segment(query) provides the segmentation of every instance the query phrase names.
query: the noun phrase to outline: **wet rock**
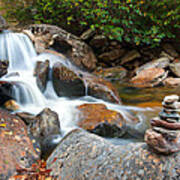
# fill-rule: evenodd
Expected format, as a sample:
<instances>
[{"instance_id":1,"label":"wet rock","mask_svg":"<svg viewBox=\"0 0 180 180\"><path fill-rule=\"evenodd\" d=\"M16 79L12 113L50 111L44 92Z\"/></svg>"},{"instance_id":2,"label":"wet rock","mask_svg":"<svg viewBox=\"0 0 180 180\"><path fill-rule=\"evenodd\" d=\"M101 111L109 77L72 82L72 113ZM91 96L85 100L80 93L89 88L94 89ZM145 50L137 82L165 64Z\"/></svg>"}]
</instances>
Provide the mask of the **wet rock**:
<instances>
[{"instance_id":1,"label":"wet rock","mask_svg":"<svg viewBox=\"0 0 180 180\"><path fill-rule=\"evenodd\" d=\"M13 99L12 94L13 83L12 82L0 81L0 105L5 105L3 104L9 100Z\"/></svg>"},{"instance_id":2,"label":"wet rock","mask_svg":"<svg viewBox=\"0 0 180 180\"><path fill-rule=\"evenodd\" d=\"M166 52L171 56L175 58L178 57L178 54L171 44L165 43L167 44L163 44L162 46L165 52Z\"/></svg>"},{"instance_id":3,"label":"wet rock","mask_svg":"<svg viewBox=\"0 0 180 180\"><path fill-rule=\"evenodd\" d=\"M18 104L17 104L15 100L9 100L5 102L4 105L4 106L7 110L14 111L18 110L20 108Z\"/></svg>"},{"instance_id":4,"label":"wet rock","mask_svg":"<svg viewBox=\"0 0 180 180\"><path fill-rule=\"evenodd\" d=\"M42 92L44 92L46 88L48 79L49 67L49 60L47 60L44 62L38 61L36 65L34 74L36 77L36 81L39 88Z\"/></svg>"},{"instance_id":5,"label":"wet rock","mask_svg":"<svg viewBox=\"0 0 180 180\"><path fill-rule=\"evenodd\" d=\"M122 81L126 78L127 74L127 70L124 68L120 66L118 67L106 68L100 69L94 72L94 74L101 78L108 79L106 80L113 81Z\"/></svg>"},{"instance_id":6,"label":"wet rock","mask_svg":"<svg viewBox=\"0 0 180 180\"><path fill-rule=\"evenodd\" d=\"M85 132L81 130L74 130L64 137L58 146L48 159L47 162L48 169L52 169L51 174L57 176L58 179L64 180L69 179L73 180L78 179L80 180L85 179L101 179L106 180L123 179L121 180L128 179L134 180L141 179L159 179L161 180L166 178L169 179L178 179L179 175L180 163L180 154L176 153L169 156L165 156L153 153L147 146L145 143L132 143L124 145L118 146L119 145L114 146L105 140L95 135Z\"/></svg>"},{"instance_id":7,"label":"wet rock","mask_svg":"<svg viewBox=\"0 0 180 180\"><path fill-rule=\"evenodd\" d=\"M163 82L163 84L166 86L172 87L175 87L180 85L180 78L177 78L170 77L166 78Z\"/></svg>"},{"instance_id":8,"label":"wet rock","mask_svg":"<svg viewBox=\"0 0 180 180\"><path fill-rule=\"evenodd\" d=\"M85 90L84 83L82 79L78 73L78 72L76 73L71 70L63 65L62 63L56 63L53 67L53 84L55 91L56 92L58 96L76 97L77 97L85 95Z\"/></svg>"},{"instance_id":9,"label":"wet rock","mask_svg":"<svg viewBox=\"0 0 180 180\"><path fill-rule=\"evenodd\" d=\"M56 63L53 67L53 84L55 91L56 92L58 96L77 97L83 96L87 94L92 96L98 98L115 103L120 103L120 100L119 95L117 91L110 82L107 81L101 78L99 78L93 75L74 69L73 70L69 67L64 66L62 63Z\"/></svg>"},{"instance_id":10,"label":"wet rock","mask_svg":"<svg viewBox=\"0 0 180 180\"><path fill-rule=\"evenodd\" d=\"M136 74L138 74L142 71L150 68L165 68L169 66L170 61L167 57L163 57L158 59L157 59L149 62L141 66L136 70Z\"/></svg>"},{"instance_id":11,"label":"wet rock","mask_svg":"<svg viewBox=\"0 0 180 180\"><path fill-rule=\"evenodd\" d=\"M131 61L135 60L136 58L140 58L141 56L139 52L135 50L131 50L133 51L129 51L128 54L127 52L125 56L121 58L120 65L122 65Z\"/></svg>"},{"instance_id":12,"label":"wet rock","mask_svg":"<svg viewBox=\"0 0 180 180\"><path fill-rule=\"evenodd\" d=\"M100 99L114 103L121 104L121 102L118 91L116 89L110 82L98 77L90 75L84 75L84 82L87 83L87 94Z\"/></svg>"},{"instance_id":13,"label":"wet rock","mask_svg":"<svg viewBox=\"0 0 180 180\"><path fill-rule=\"evenodd\" d=\"M123 56L125 52L125 49L113 49L115 50L111 50L110 52L104 52L104 53L99 55L98 58L99 59L102 61L109 63L114 61L119 58Z\"/></svg>"},{"instance_id":14,"label":"wet rock","mask_svg":"<svg viewBox=\"0 0 180 180\"><path fill-rule=\"evenodd\" d=\"M31 123L29 127L31 133L36 139L40 140L40 143L47 137L51 135L60 134L60 124L59 119L57 113L53 111L48 108L46 108L36 116L36 120Z\"/></svg>"},{"instance_id":15,"label":"wet rock","mask_svg":"<svg viewBox=\"0 0 180 180\"><path fill-rule=\"evenodd\" d=\"M162 83L162 81L167 77L168 71L167 73L164 69L158 68L148 68L150 69L146 69L139 72L136 76L132 78L130 82L135 86L140 87L153 87L158 85Z\"/></svg>"},{"instance_id":16,"label":"wet rock","mask_svg":"<svg viewBox=\"0 0 180 180\"><path fill-rule=\"evenodd\" d=\"M174 61L173 63L171 63L169 67L170 67L171 73L172 71L174 75L178 77L180 77L180 60L178 60Z\"/></svg>"},{"instance_id":17,"label":"wet rock","mask_svg":"<svg viewBox=\"0 0 180 180\"><path fill-rule=\"evenodd\" d=\"M6 60L2 61L4 60L0 60L0 77L1 77L7 74L8 71L9 61Z\"/></svg>"},{"instance_id":18,"label":"wet rock","mask_svg":"<svg viewBox=\"0 0 180 180\"><path fill-rule=\"evenodd\" d=\"M61 53L63 48L63 54L68 58L76 65L80 68L83 69L90 71L94 70L96 67L97 60L91 48L84 42L79 38L71 33L67 32L59 27L53 25L41 24L34 24L36 25L31 25L27 28L31 33L32 39L35 43L35 47L39 47L39 42L45 43L47 45L42 45L42 49L41 51L52 48L57 51ZM40 39L37 43L36 39Z\"/></svg>"},{"instance_id":19,"label":"wet rock","mask_svg":"<svg viewBox=\"0 0 180 180\"><path fill-rule=\"evenodd\" d=\"M8 26L6 21L1 15L0 18L0 32L5 29L7 29Z\"/></svg>"},{"instance_id":20,"label":"wet rock","mask_svg":"<svg viewBox=\"0 0 180 180\"><path fill-rule=\"evenodd\" d=\"M10 176L15 174L16 172L16 168L27 168L31 166L38 158L39 160L39 149L34 148L35 144L32 143L32 141L28 135L27 130L27 128L22 120L20 120L17 116L13 115L12 115L6 111L2 110L0 110L0 160L0 179L4 180L9 179Z\"/></svg>"},{"instance_id":21,"label":"wet rock","mask_svg":"<svg viewBox=\"0 0 180 180\"><path fill-rule=\"evenodd\" d=\"M125 129L126 125L125 121L122 115L119 113L115 111L107 109L107 108L105 105L101 104L84 104L77 107L78 108L80 112L80 116L79 120L78 125L79 126L84 129L99 135L101 136L110 137L120 137L125 133Z\"/></svg>"}]
</instances>

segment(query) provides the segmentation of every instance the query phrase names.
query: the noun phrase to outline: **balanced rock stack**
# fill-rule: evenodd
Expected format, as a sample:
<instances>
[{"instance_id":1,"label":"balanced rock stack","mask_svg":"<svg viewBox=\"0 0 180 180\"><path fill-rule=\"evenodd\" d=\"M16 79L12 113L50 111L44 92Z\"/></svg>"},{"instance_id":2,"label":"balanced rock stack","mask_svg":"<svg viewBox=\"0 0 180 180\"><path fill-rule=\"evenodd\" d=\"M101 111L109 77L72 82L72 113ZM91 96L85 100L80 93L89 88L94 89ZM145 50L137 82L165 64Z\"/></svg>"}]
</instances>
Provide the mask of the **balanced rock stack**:
<instances>
[{"instance_id":1,"label":"balanced rock stack","mask_svg":"<svg viewBox=\"0 0 180 180\"><path fill-rule=\"evenodd\" d=\"M155 151L159 153L168 154L180 151L180 114L179 116L180 107L179 96L175 95L171 95L165 97L162 103L163 107L162 111L159 113L159 117L154 117L151 121L152 128L147 130L145 134L145 140L148 145Z\"/></svg>"}]
</instances>

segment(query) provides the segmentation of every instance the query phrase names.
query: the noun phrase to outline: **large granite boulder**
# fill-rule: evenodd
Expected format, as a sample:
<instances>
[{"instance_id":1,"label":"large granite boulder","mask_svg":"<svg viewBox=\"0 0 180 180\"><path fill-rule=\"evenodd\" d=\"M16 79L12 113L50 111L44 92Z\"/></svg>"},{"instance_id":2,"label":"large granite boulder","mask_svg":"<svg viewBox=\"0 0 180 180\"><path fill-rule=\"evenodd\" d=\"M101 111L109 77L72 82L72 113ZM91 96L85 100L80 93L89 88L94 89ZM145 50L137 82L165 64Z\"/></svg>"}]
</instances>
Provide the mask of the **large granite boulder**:
<instances>
[{"instance_id":1,"label":"large granite boulder","mask_svg":"<svg viewBox=\"0 0 180 180\"><path fill-rule=\"evenodd\" d=\"M44 92L46 88L48 79L49 71L49 60L47 60L44 62L38 61L36 64L36 66L34 74L36 77L36 81L39 88L42 92Z\"/></svg>"},{"instance_id":2,"label":"large granite boulder","mask_svg":"<svg viewBox=\"0 0 180 180\"><path fill-rule=\"evenodd\" d=\"M84 69L91 71L95 69L97 60L91 48L84 42L78 37L68 32L67 32L59 27L53 25L41 24L37 24L33 25L30 25L25 32L31 39L34 43L36 48L39 52L43 52L47 49L48 49L52 48L58 52L63 53L66 57L70 59L70 61L79 67L79 68Z\"/></svg>"},{"instance_id":3,"label":"large granite boulder","mask_svg":"<svg viewBox=\"0 0 180 180\"><path fill-rule=\"evenodd\" d=\"M79 120L78 122L78 126L93 133L97 134L101 136L110 137L121 137L126 131L126 123L122 115L116 111L110 110L103 104L83 104L77 107L80 112Z\"/></svg>"},{"instance_id":4,"label":"large granite boulder","mask_svg":"<svg viewBox=\"0 0 180 180\"><path fill-rule=\"evenodd\" d=\"M54 64L53 69L53 84L55 91L56 92L58 96L77 97L83 96L86 95L91 95L91 96L115 103L120 103L120 99L117 91L110 82L103 79L76 69L73 69L62 64L62 63L59 62Z\"/></svg>"},{"instance_id":5,"label":"large granite boulder","mask_svg":"<svg viewBox=\"0 0 180 180\"><path fill-rule=\"evenodd\" d=\"M23 121L16 116L9 113L8 112L1 109L0 112L0 165L0 179L4 180L8 180L11 175L16 174L16 169L24 168L28 168L29 167L38 159L39 159L39 153L40 151L36 144L35 140L31 139L30 138L27 131L27 128Z\"/></svg>"},{"instance_id":6,"label":"large granite boulder","mask_svg":"<svg viewBox=\"0 0 180 180\"><path fill-rule=\"evenodd\" d=\"M104 180L125 180L129 179L133 180L142 179L155 179L159 180L168 179L179 179L180 173L179 171L180 167L180 154L176 153L169 156L165 156L152 152L145 143L132 143L124 145L118 146L113 145L101 138L95 135L86 132L81 130L74 130L64 137L58 146L48 159L47 162L48 169L52 169L51 175L57 176L58 179L64 180L68 179L75 180L77 179L82 180L86 179L93 180L103 179Z\"/></svg>"}]
</instances>

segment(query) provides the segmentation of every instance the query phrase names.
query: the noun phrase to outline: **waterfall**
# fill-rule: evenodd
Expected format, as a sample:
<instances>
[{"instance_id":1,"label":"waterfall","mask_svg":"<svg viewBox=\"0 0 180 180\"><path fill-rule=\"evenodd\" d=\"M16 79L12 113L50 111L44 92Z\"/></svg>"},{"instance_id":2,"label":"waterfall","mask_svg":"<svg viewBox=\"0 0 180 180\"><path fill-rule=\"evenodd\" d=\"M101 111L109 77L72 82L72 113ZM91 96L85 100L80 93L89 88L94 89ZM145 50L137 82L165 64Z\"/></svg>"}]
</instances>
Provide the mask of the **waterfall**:
<instances>
[{"instance_id":1,"label":"waterfall","mask_svg":"<svg viewBox=\"0 0 180 180\"><path fill-rule=\"evenodd\" d=\"M54 63L60 62L64 65L69 67L77 72L78 72L78 69L70 63L67 59L65 60L59 57L49 53L45 53L38 55L36 53L32 43L26 35L19 33L14 33L7 31L0 34L0 60L9 60L9 66L7 75L0 79L6 81L14 82L13 90L12 95L20 106L20 110L36 114L40 112L43 108L48 107L57 112L61 123L61 131L65 134L72 129L76 127L76 122L78 118L78 114L76 106L86 103L101 103L105 104L109 108L121 112L125 106L115 105L111 104L95 98L88 96L83 97L72 100L64 97L58 97L54 91L51 79L52 79L52 71L49 72L49 79L44 95L37 86L35 77L33 75L34 68L37 61L44 61L48 59L50 60L50 69L52 69ZM88 95L88 84L89 83L85 82L86 90L86 95ZM144 111L144 109L138 109L138 111ZM124 109L128 109L127 105Z\"/></svg>"},{"instance_id":2,"label":"waterfall","mask_svg":"<svg viewBox=\"0 0 180 180\"><path fill-rule=\"evenodd\" d=\"M27 36L21 33L15 33L7 31L4 31L6 32L0 34L0 59L3 60L9 60L9 71L13 70L28 70L33 68L34 67L34 63L32 59L34 57L37 55L35 50L33 47L32 43Z\"/></svg>"}]
</instances>

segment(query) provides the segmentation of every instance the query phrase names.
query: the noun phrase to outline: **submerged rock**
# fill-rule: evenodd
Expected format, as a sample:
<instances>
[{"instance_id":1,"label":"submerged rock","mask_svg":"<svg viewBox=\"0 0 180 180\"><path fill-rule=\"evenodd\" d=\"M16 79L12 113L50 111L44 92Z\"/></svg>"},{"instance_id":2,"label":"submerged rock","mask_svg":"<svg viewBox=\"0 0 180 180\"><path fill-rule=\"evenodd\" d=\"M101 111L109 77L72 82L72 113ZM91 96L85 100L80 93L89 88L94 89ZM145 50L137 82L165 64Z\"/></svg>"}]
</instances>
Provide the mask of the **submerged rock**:
<instances>
[{"instance_id":1,"label":"submerged rock","mask_svg":"<svg viewBox=\"0 0 180 180\"><path fill-rule=\"evenodd\" d=\"M1 109L0 112L0 155L0 179L6 180L7 179L12 175L16 174L16 169L21 168L27 168L31 166L38 158L39 160L39 154L40 150L35 148L35 144L31 143L36 140L31 140L27 132L27 128L22 120L20 120L17 116L9 114L8 112Z\"/></svg>"},{"instance_id":2,"label":"submerged rock","mask_svg":"<svg viewBox=\"0 0 180 180\"><path fill-rule=\"evenodd\" d=\"M48 169L52 169L51 175L57 176L58 179L64 180L69 179L73 180L80 179L78 180L88 179L92 180L97 179L109 180L120 179L124 180L125 179L137 180L138 179L157 179L161 180L166 178L169 179L178 179L179 175L180 163L180 154L176 153L169 156L165 156L153 153L148 147L145 143L132 143L124 145L119 146L115 146L111 144L105 140L95 135L86 132L81 130L74 130L63 138L58 146L48 159L47 162Z\"/></svg>"},{"instance_id":3,"label":"submerged rock","mask_svg":"<svg viewBox=\"0 0 180 180\"><path fill-rule=\"evenodd\" d=\"M49 60L47 60L44 62L38 61L36 64L35 72L34 74L36 77L36 81L39 88L42 92L44 92L46 88L48 79L49 71Z\"/></svg>"},{"instance_id":4,"label":"submerged rock","mask_svg":"<svg viewBox=\"0 0 180 180\"><path fill-rule=\"evenodd\" d=\"M107 107L103 104L84 104L77 107L80 112L80 118L79 116L78 126L93 133L97 134L101 136L110 137L120 137L123 135L124 135L126 128L126 123L122 115L118 112L111 110L107 109Z\"/></svg>"},{"instance_id":5,"label":"submerged rock","mask_svg":"<svg viewBox=\"0 0 180 180\"><path fill-rule=\"evenodd\" d=\"M167 77L168 71L167 73L164 69L158 68L151 68L143 70L142 71L137 74L139 75L136 75L136 76L132 78L130 82L135 86L140 87L153 87L158 85L162 83L162 81Z\"/></svg>"},{"instance_id":6,"label":"submerged rock","mask_svg":"<svg viewBox=\"0 0 180 180\"><path fill-rule=\"evenodd\" d=\"M58 62L53 67L53 84L55 91L56 92L58 96L77 97L83 96L86 95L91 95L91 96L115 103L120 103L120 99L117 91L110 82L107 81L101 78L99 78L95 76L75 69L73 70L70 68L63 65L62 63Z\"/></svg>"}]
</instances>

